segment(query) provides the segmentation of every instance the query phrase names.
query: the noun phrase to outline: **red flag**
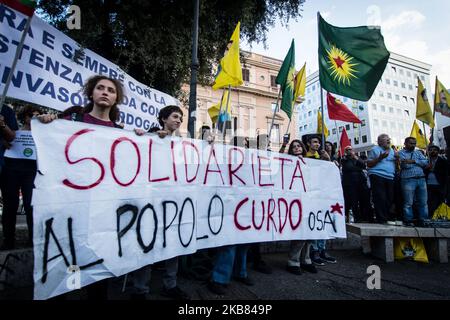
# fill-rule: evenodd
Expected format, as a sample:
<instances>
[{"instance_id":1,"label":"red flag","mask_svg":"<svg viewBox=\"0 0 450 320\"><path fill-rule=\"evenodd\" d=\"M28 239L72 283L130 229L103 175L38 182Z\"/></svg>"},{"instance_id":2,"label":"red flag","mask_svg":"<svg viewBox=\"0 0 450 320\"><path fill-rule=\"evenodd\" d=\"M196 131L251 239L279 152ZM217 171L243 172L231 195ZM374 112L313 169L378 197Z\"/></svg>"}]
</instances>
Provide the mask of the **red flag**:
<instances>
[{"instance_id":1,"label":"red flag","mask_svg":"<svg viewBox=\"0 0 450 320\"><path fill-rule=\"evenodd\" d=\"M0 3L2 3L9 7L22 13L29 17L31 17L33 14L35 10L37 4L36 0L0 0Z\"/></svg>"},{"instance_id":2,"label":"red flag","mask_svg":"<svg viewBox=\"0 0 450 320\"><path fill-rule=\"evenodd\" d=\"M328 111L329 119L336 120L340 120L345 122L360 123L361 123L361 120L352 113L345 104L344 104L338 99L333 96L329 93L327 93L327 99Z\"/></svg>"},{"instance_id":3,"label":"red flag","mask_svg":"<svg viewBox=\"0 0 450 320\"><path fill-rule=\"evenodd\" d=\"M345 148L348 146L351 146L351 142L349 138L348 137L345 127L344 126L340 139L340 148L339 152L340 156L343 156L345 152Z\"/></svg>"}]
</instances>

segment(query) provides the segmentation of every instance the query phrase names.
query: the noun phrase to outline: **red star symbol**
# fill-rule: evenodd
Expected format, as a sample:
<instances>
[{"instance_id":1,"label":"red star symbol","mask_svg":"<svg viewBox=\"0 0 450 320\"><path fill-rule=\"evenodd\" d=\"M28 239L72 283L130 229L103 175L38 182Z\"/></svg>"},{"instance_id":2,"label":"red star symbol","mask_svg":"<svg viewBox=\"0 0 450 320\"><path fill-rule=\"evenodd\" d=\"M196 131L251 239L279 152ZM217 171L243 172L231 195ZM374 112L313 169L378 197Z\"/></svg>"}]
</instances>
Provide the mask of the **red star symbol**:
<instances>
[{"instance_id":1,"label":"red star symbol","mask_svg":"<svg viewBox=\"0 0 450 320\"><path fill-rule=\"evenodd\" d=\"M345 62L345 60L342 60L339 55L337 58L333 58L338 68L344 69L342 67L342 66Z\"/></svg>"},{"instance_id":2,"label":"red star symbol","mask_svg":"<svg viewBox=\"0 0 450 320\"><path fill-rule=\"evenodd\" d=\"M334 204L336 205L331 205L331 213L334 213L335 212L341 215L343 215L341 209L344 207L342 206L338 203Z\"/></svg>"}]
</instances>

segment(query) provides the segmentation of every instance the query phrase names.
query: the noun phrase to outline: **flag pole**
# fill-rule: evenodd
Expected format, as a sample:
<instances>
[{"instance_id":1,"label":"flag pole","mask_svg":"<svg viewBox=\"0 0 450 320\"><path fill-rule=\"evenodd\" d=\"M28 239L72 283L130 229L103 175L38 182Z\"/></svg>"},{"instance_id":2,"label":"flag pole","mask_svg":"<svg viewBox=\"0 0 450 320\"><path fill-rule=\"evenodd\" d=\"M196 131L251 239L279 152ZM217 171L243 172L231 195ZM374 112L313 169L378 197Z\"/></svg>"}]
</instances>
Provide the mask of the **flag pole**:
<instances>
[{"instance_id":1,"label":"flag pole","mask_svg":"<svg viewBox=\"0 0 450 320\"><path fill-rule=\"evenodd\" d=\"M335 127L337 139L337 145L338 155L340 152L340 140L339 131L337 126L337 122L335 119L334 124L335 122Z\"/></svg>"},{"instance_id":2,"label":"flag pole","mask_svg":"<svg viewBox=\"0 0 450 320\"><path fill-rule=\"evenodd\" d=\"M324 126L324 115L323 98L323 90L321 85L320 87L321 102L321 106L322 120L321 118L322 126L322 150L325 150L325 143Z\"/></svg>"},{"instance_id":3,"label":"flag pole","mask_svg":"<svg viewBox=\"0 0 450 320\"><path fill-rule=\"evenodd\" d=\"M219 124L220 126L220 115L222 111L222 104L223 96L225 93L226 89L225 89L222 94L221 98L220 99L220 104L219 111L217 119L217 121L215 129L215 134L218 134Z\"/></svg>"},{"instance_id":4,"label":"flag pole","mask_svg":"<svg viewBox=\"0 0 450 320\"><path fill-rule=\"evenodd\" d=\"M427 144L427 137L426 133L425 122L422 121L424 134L425 142L426 146Z\"/></svg>"},{"instance_id":5,"label":"flag pole","mask_svg":"<svg viewBox=\"0 0 450 320\"><path fill-rule=\"evenodd\" d=\"M26 36L29 30L31 25L31 21L33 16L29 16L27 20L25 27L22 34L21 39L16 49L16 51L14 59L4 87L2 95L0 98L0 111L1 113L6 98L7 92L8 90L18 61L23 48Z\"/></svg>"},{"instance_id":6,"label":"flag pole","mask_svg":"<svg viewBox=\"0 0 450 320\"><path fill-rule=\"evenodd\" d=\"M228 94L226 104L225 113L227 113L228 115L229 105L230 98L231 92L231 85L228 85ZM226 130L225 121L223 121L223 140L225 143Z\"/></svg>"},{"instance_id":7,"label":"flag pole","mask_svg":"<svg viewBox=\"0 0 450 320\"><path fill-rule=\"evenodd\" d=\"M433 143L434 137L434 131L436 127L435 117L436 105L436 96L438 89L438 79L436 74L435 83L435 97L433 103L433 120L435 123L434 128L432 128L431 133L430 140L430 144Z\"/></svg>"},{"instance_id":8,"label":"flag pole","mask_svg":"<svg viewBox=\"0 0 450 320\"><path fill-rule=\"evenodd\" d=\"M276 102L276 106L275 106L272 118L271 125L269 130L269 134L266 143L266 148L264 149L267 149L269 144L272 130L272 128L274 124L275 115L277 111L278 107L278 105L281 93L281 87L280 87Z\"/></svg>"}]
</instances>

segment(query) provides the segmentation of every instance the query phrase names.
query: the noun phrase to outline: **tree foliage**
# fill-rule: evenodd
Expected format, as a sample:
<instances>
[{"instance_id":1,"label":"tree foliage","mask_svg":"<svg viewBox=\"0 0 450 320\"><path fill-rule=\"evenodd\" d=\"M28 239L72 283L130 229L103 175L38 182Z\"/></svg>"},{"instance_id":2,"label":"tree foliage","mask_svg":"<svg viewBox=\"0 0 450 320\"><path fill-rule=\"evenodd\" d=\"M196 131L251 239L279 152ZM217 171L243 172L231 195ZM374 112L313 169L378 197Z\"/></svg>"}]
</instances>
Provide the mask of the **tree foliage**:
<instances>
[{"instance_id":1,"label":"tree foliage","mask_svg":"<svg viewBox=\"0 0 450 320\"><path fill-rule=\"evenodd\" d=\"M183 83L189 82L192 46L193 1L181 0L39 0L38 11L49 22L85 47L101 55L119 66L138 81L162 91L176 96ZM241 21L241 40L246 39L249 43L260 42L265 43L268 31L279 18L285 25L291 19L297 20L301 15L304 0L241 0L237 1L221 0L200 0L198 57L199 61L199 83L208 84L212 81L212 68L222 56L228 41L238 21ZM70 15L67 8L71 5L78 5L81 10L81 30L68 30L66 21Z\"/></svg>"}]
</instances>

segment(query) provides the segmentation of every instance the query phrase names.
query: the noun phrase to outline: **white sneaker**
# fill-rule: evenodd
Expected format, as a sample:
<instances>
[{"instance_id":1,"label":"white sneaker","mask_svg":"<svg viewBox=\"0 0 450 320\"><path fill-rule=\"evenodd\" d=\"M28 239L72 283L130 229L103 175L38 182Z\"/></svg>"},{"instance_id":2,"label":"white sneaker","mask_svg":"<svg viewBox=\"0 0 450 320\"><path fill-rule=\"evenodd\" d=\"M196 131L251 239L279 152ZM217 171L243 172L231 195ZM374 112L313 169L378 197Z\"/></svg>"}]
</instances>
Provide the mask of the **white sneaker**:
<instances>
[{"instance_id":1,"label":"white sneaker","mask_svg":"<svg viewBox=\"0 0 450 320\"><path fill-rule=\"evenodd\" d=\"M399 220L395 221L395 225L398 226L403 226L403 221L397 221Z\"/></svg>"},{"instance_id":2,"label":"white sneaker","mask_svg":"<svg viewBox=\"0 0 450 320\"><path fill-rule=\"evenodd\" d=\"M393 226L397 225L395 221L386 221L387 226L388 225L392 225Z\"/></svg>"}]
</instances>

